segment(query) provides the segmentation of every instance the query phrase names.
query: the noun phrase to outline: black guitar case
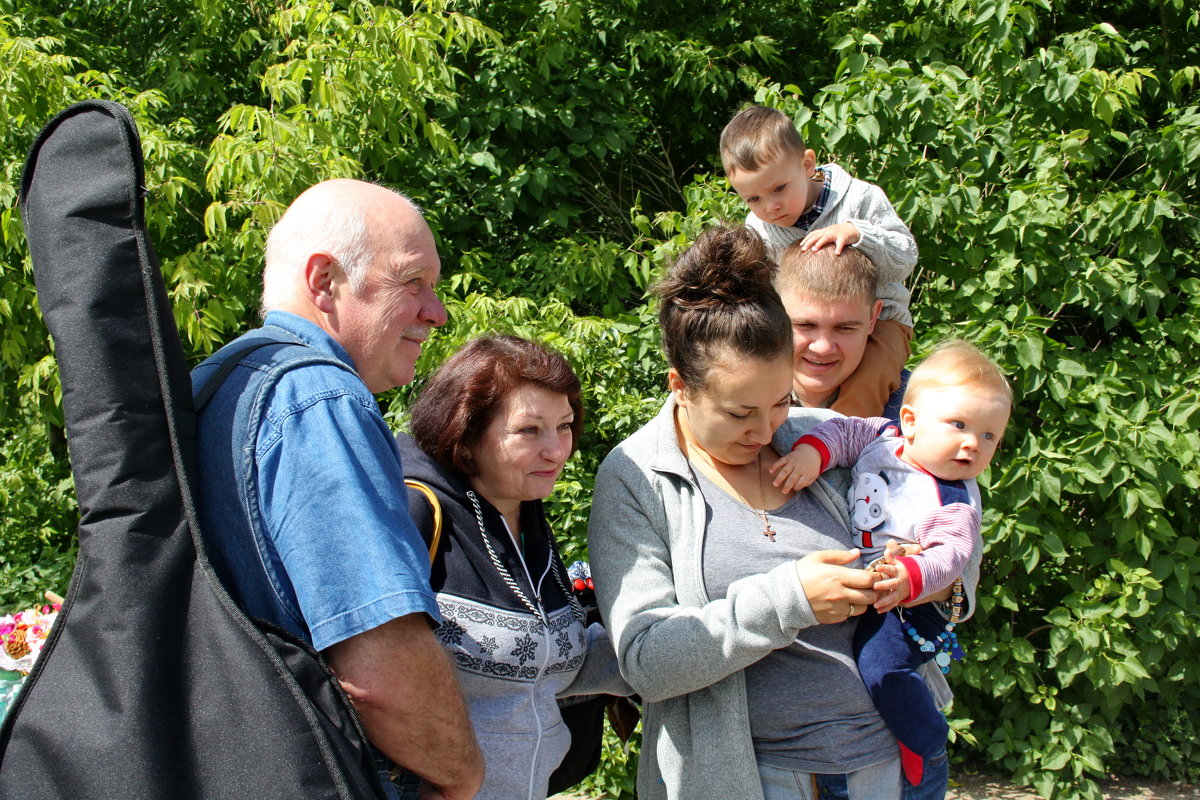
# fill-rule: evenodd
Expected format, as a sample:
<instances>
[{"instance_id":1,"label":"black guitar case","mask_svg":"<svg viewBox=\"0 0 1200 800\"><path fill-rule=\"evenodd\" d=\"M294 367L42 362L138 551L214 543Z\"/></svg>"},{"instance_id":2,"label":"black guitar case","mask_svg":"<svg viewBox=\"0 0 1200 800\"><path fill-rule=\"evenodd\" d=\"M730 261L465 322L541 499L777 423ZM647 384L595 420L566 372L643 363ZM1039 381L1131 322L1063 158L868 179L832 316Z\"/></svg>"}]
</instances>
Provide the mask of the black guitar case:
<instances>
[{"instance_id":1,"label":"black guitar case","mask_svg":"<svg viewBox=\"0 0 1200 800\"><path fill-rule=\"evenodd\" d=\"M144 175L140 141L129 111L114 103L87 100L64 111L48 124L32 147L22 180L20 206L33 263L39 303L55 344L80 518L78 560L62 610L41 656L0 730L0 798L128 799L157 798L382 798L357 717L322 660L306 646L245 617L226 594L205 557L192 500L195 425L189 374L156 259L144 227Z\"/></svg>"}]
</instances>

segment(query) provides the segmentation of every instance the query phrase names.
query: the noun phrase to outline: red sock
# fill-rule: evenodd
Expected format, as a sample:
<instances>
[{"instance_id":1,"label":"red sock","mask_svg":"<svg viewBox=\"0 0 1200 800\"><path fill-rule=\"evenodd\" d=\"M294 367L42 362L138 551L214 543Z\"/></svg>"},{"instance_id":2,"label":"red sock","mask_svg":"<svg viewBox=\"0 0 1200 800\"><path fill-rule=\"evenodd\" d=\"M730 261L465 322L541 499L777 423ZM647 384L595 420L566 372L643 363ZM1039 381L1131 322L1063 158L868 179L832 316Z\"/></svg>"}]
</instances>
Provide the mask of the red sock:
<instances>
[{"instance_id":1,"label":"red sock","mask_svg":"<svg viewBox=\"0 0 1200 800\"><path fill-rule=\"evenodd\" d=\"M901 762L904 775L911 785L916 786L920 784L923 777L923 771L924 765L922 757L900 743Z\"/></svg>"}]
</instances>

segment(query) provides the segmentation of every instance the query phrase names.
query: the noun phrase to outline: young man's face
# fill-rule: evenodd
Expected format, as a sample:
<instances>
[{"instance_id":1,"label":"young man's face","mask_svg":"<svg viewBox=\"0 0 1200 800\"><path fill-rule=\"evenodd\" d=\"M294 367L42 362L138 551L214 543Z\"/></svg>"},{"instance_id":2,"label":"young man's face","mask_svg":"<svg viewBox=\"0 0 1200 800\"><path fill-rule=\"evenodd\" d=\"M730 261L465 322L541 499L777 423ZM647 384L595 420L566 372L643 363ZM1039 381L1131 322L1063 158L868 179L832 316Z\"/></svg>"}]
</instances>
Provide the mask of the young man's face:
<instances>
[{"instance_id":1,"label":"young man's face","mask_svg":"<svg viewBox=\"0 0 1200 800\"><path fill-rule=\"evenodd\" d=\"M862 359L868 337L873 331L882 303L861 298L848 298L830 301L817 301L802 295L794 289L785 289L780 295L792 324L794 345L794 392L804 406L824 407L833 399L842 383L856 370Z\"/></svg>"},{"instance_id":2,"label":"young man's face","mask_svg":"<svg viewBox=\"0 0 1200 800\"><path fill-rule=\"evenodd\" d=\"M814 152L810 148L802 153L782 152L767 160L758 170L751 171L733 170L727 176L731 185L757 217L764 222L784 227L791 227L814 202L819 191L819 184L815 184L810 178L816 168Z\"/></svg>"}]
</instances>

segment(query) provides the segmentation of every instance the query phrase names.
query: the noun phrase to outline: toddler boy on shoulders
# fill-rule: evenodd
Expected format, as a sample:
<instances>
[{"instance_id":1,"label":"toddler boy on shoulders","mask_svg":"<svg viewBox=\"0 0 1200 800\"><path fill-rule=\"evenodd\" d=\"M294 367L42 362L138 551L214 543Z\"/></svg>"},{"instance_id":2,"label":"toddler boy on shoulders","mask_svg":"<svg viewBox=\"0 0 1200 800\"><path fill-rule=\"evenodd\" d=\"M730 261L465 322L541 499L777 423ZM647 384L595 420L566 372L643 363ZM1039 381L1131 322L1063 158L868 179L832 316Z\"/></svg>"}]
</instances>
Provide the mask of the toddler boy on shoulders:
<instances>
[{"instance_id":1,"label":"toddler boy on shoulders","mask_svg":"<svg viewBox=\"0 0 1200 800\"><path fill-rule=\"evenodd\" d=\"M808 149L789 117L775 109L755 105L734 116L723 130L719 146L726 177L750 209L745 224L759 233L776 263L789 245L812 251L831 245L839 255L846 246L856 247L874 263L880 274L878 297L884 304L859 366L846 382L832 408L848 416L875 416L899 386L901 372L908 357L913 330L908 306L910 295L904 283L916 264L917 248L913 236L879 187L855 178L834 163L817 166L814 150Z\"/></svg>"}]
</instances>

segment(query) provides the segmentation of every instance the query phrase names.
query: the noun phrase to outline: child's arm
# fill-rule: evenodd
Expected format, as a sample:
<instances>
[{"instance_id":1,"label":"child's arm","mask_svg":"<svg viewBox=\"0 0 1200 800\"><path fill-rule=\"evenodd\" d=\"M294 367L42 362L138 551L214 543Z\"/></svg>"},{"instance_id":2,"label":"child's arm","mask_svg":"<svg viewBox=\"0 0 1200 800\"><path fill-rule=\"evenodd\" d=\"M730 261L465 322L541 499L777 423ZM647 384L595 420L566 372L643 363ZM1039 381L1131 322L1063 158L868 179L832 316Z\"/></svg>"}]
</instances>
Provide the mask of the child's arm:
<instances>
[{"instance_id":1,"label":"child's arm","mask_svg":"<svg viewBox=\"0 0 1200 800\"><path fill-rule=\"evenodd\" d=\"M807 487L820 475L824 467L822 453L816 446L801 439L796 444L791 452L777 460L770 469L770 473L775 476L773 484L782 490L785 494Z\"/></svg>"},{"instance_id":2,"label":"child's arm","mask_svg":"<svg viewBox=\"0 0 1200 800\"><path fill-rule=\"evenodd\" d=\"M887 577L875 584L876 591L885 593L875 604L876 609L883 612L903 603L913 603L943 590L959 577L974 551L983 547L980 537L980 515L977 509L964 503L955 503L938 509L919 522L914 531L914 537L923 549L917 555L901 555L888 560L892 563L879 565L875 568Z\"/></svg>"},{"instance_id":3,"label":"child's arm","mask_svg":"<svg viewBox=\"0 0 1200 800\"><path fill-rule=\"evenodd\" d=\"M785 456L776 461L769 470L774 477L772 484L786 492L809 485L820 474L830 467L850 467L856 462L863 449L875 439L884 428L895 423L884 418L834 417L813 427L793 445L793 455L799 448L808 451L796 458Z\"/></svg>"},{"instance_id":4,"label":"child's arm","mask_svg":"<svg viewBox=\"0 0 1200 800\"><path fill-rule=\"evenodd\" d=\"M879 284L902 283L910 275L917 261L917 245L911 232L895 211L881 188L867 183L865 190L853 207L847 210L849 218L842 221L853 224L860 238L854 245L874 263L879 271Z\"/></svg>"}]
</instances>

